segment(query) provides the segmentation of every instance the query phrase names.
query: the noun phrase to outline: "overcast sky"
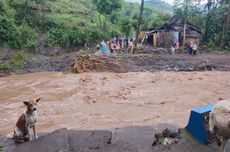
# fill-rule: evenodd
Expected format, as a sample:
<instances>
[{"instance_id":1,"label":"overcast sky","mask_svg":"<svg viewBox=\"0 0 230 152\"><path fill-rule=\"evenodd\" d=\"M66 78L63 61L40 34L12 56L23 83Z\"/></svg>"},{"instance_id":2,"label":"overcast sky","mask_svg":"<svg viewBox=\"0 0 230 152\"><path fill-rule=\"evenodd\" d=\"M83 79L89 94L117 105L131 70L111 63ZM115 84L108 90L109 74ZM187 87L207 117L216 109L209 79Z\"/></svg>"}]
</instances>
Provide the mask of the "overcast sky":
<instances>
[{"instance_id":1,"label":"overcast sky","mask_svg":"<svg viewBox=\"0 0 230 152\"><path fill-rule=\"evenodd\" d=\"M171 4L173 4L174 0L162 0ZM201 0L203 1L200 3L205 3L205 0Z\"/></svg>"},{"instance_id":2,"label":"overcast sky","mask_svg":"<svg viewBox=\"0 0 230 152\"><path fill-rule=\"evenodd\" d=\"M162 0L171 4L173 4L174 0Z\"/></svg>"}]
</instances>

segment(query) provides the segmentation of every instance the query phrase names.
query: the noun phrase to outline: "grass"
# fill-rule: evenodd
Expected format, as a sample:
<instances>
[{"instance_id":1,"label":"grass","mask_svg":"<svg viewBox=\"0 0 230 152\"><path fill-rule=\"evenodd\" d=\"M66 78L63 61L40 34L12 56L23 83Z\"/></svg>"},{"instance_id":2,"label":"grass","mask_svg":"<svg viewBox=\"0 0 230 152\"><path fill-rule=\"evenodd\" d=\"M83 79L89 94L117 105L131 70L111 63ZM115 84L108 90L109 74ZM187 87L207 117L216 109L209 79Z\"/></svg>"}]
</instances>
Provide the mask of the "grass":
<instances>
[{"instance_id":1,"label":"grass","mask_svg":"<svg viewBox=\"0 0 230 152\"><path fill-rule=\"evenodd\" d=\"M72 26L78 27L82 25L86 26L90 26L92 24L91 22L94 18L95 11L94 13L91 2L87 2L84 0L62 0L54 1L48 0L50 1L46 1L43 7L48 10L51 10L51 13L48 14L48 17L52 19L55 24L60 25L65 25L65 27L74 27Z\"/></svg>"},{"instance_id":2,"label":"grass","mask_svg":"<svg viewBox=\"0 0 230 152\"><path fill-rule=\"evenodd\" d=\"M0 70L3 71L7 71L16 72L18 70L24 69L25 55L27 55L23 52L25 51L22 51L18 52L12 55L9 59L4 61L0 60Z\"/></svg>"}]
</instances>

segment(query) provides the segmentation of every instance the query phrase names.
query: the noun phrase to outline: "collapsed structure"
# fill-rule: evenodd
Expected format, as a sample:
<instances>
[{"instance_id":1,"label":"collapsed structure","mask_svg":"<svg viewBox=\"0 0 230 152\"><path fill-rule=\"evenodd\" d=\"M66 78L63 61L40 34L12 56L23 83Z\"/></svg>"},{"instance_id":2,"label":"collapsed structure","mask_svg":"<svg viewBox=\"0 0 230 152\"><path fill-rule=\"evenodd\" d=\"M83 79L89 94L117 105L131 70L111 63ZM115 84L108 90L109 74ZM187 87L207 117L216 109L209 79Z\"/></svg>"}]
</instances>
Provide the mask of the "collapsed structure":
<instances>
[{"instance_id":1,"label":"collapsed structure","mask_svg":"<svg viewBox=\"0 0 230 152\"><path fill-rule=\"evenodd\" d=\"M145 33L144 42L148 44L148 45L152 45L155 47L162 47L176 45L174 44L179 43L179 45L182 45L183 43L184 32L184 27L185 19L174 16L173 18L172 18L167 22L163 25L155 28L153 28ZM199 44L200 43L201 29L188 21L186 21L186 43L193 42L197 44Z\"/></svg>"}]
</instances>

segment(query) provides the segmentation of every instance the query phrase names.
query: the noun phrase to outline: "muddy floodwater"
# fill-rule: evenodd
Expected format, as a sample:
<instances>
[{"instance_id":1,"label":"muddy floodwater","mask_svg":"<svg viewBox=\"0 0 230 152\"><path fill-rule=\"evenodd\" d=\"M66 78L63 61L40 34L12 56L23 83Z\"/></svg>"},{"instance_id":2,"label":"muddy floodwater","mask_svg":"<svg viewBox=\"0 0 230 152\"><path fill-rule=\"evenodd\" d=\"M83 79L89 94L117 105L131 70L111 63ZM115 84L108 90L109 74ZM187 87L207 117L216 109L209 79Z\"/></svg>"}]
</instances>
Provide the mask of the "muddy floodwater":
<instances>
[{"instance_id":1,"label":"muddy floodwater","mask_svg":"<svg viewBox=\"0 0 230 152\"><path fill-rule=\"evenodd\" d=\"M81 130L102 129L109 129L128 126L142 126L146 125L151 126L161 123L168 123L180 127L184 127L187 123L191 109L211 103L216 103L220 98L225 99L230 99L230 72L183 72L133 73L115 74L117 73L94 73L72 74L67 74L52 72L47 72L43 73L37 73L20 75L16 75L0 78L0 116L1 120L0 127L0 134L4 135L12 131L15 125L17 118L26 110L22 102L26 100L38 97L42 98L38 106L38 132L48 132L65 127L69 129Z\"/></svg>"}]
</instances>

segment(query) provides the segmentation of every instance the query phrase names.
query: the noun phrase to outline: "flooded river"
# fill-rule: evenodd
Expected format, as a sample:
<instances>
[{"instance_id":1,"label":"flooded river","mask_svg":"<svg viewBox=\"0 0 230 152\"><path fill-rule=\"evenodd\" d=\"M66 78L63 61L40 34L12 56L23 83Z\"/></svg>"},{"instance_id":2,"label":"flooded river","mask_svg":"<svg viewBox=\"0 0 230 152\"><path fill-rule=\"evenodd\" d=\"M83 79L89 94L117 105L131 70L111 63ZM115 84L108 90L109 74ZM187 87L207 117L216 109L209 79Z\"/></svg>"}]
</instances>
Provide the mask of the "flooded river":
<instances>
[{"instance_id":1,"label":"flooded river","mask_svg":"<svg viewBox=\"0 0 230 152\"><path fill-rule=\"evenodd\" d=\"M12 131L18 118L25 110L22 102L31 99L38 97L42 98L38 106L38 115L39 113L38 128L38 132L49 132L61 128L66 127L70 129L82 130L97 129L109 129L126 126L133 126L154 125L162 123L167 123L172 124L178 127L186 126L189 115L191 109L204 105L217 102L221 98L226 99L230 98L230 72L192 72L188 73L184 72L177 73L171 72L147 73L127 73L123 74L109 73L96 73L68 74L48 72L38 73L20 75L16 75L0 78L0 116L1 120L0 127L0 134L4 135Z\"/></svg>"}]
</instances>

